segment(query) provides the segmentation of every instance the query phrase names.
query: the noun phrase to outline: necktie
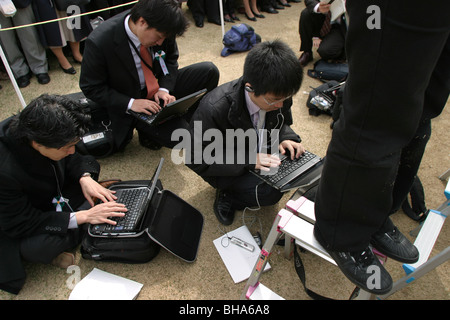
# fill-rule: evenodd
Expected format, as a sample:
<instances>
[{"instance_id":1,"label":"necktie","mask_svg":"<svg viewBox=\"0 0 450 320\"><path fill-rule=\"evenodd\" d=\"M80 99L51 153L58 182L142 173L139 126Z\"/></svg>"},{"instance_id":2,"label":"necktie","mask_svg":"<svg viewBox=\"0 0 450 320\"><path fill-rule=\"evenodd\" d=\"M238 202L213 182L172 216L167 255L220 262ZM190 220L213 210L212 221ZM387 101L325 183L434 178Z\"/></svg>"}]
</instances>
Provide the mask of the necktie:
<instances>
[{"instance_id":1,"label":"necktie","mask_svg":"<svg viewBox=\"0 0 450 320\"><path fill-rule=\"evenodd\" d=\"M331 11L329 11L326 15L324 22L320 31L320 35L322 39L323 38L330 32L331 28Z\"/></svg>"},{"instance_id":2,"label":"necktie","mask_svg":"<svg viewBox=\"0 0 450 320\"><path fill-rule=\"evenodd\" d=\"M143 62L145 61L149 66L152 66L152 60L148 49L141 45L140 47L140 51L141 57L143 61L141 61L141 64L145 79L147 90L147 99L149 99L153 98L154 94L159 90L159 85L157 80L151 69L147 67L147 65Z\"/></svg>"}]
</instances>

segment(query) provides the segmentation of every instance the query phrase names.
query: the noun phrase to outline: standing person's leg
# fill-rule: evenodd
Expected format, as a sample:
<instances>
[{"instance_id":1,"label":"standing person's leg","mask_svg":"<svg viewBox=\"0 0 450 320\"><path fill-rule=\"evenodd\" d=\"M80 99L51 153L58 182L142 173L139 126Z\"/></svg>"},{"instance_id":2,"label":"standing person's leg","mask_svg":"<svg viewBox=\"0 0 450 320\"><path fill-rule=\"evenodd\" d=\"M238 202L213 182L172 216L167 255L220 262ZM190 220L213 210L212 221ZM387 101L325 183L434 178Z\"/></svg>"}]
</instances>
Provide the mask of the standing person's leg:
<instances>
[{"instance_id":1,"label":"standing person's leg","mask_svg":"<svg viewBox=\"0 0 450 320\"><path fill-rule=\"evenodd\" d=\"M379 17L371 17L368 13L368 3L359 1L349 0L346 5L351 20L347 37L347 50L350 73L346 83L341 119L336 123L328 150L316 200L316 216L315 235L328 251L362 251L366 249L373 235L385 222L392 205L392 192L402 148L406 146L413 137L422 115L425 92L434 69L449 35L450 25L445 16L450 7L437 12L432 12L427 9L440 4L436 1L425 3L421 1L376 1ZM370 29L367 21L372 18L379 19L381 28Z\"/></svg>"}]
</instances>

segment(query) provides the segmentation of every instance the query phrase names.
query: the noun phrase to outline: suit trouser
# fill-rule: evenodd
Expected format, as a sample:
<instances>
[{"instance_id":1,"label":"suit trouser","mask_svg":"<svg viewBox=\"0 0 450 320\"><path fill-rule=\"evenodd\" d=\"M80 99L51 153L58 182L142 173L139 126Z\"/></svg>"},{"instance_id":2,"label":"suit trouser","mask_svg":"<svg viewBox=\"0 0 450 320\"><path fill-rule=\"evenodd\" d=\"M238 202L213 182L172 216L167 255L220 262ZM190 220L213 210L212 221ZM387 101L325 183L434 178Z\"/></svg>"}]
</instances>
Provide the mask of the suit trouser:
<instances>
[{"instance_id":1,"label":"suit trouser","mask_svg":"<svg viewBox=\"0 0 450 320\"><path fill-rule=\"evenodd\" d=\"M320 37L320 32L326 16L323 14L312 12L305 8L301 13L299 23L299 33L301 42L300 51L307 52L312 52L313 46L313 37ZM332 24L332 27L330 31L322 40L317 50L317 51L321 58L326 60L331 59L345 59L345 52L344 48L345 38L343 32L343 27L338 24Z\"/></svg>"},{"instance_id":2,"label":"suit trouser","mask_svg":"<svg viewBox=\"0 0 450 320\"><path fill-rule=\"evenodd\" d=\"M31 71L35 74L44 73L48 73L48 67L46 53L45 49L40 42L38 34L35 27L27 27L14 30L0 32L0 39L2 43L2 47L6 55L11 68L16 78L27 75ZM34 14L31 5L23 9L17 9L17 13L11 18L7 18L0 14L0 23L2 28L24 25L35 22ZM20 40L20 46L18 43Z\"/></svg>"},{"instance_id":3,"label":"suit trouser","mask_svg":"<svg viewBox=\"0 0 450 320\"><path fill-rule=\"evenodd\" d=\"M316 218L315 231L319 241L330 250L346 251L361 250L367 247L372 235L385 224L393 207L393 190L395 185L399 186L399 165L402 151L410 146L421 122L440 114L448 98L450 85L449 42L450 22L448 18L450 3L437 1L407 1L393 0L367 1L347 0L347 9L350 19L346 48L350 71L345 88L342 113L333 130L316 199ZM367 22L370 15L366 13L370 4L376 4L379 9L380 29L369 29ZM417 167L420 162L421 156L420 152L413 157ZM406 192L407 186L395 196L401 198L399 194Z\"/></svg>"},{"instance_id":4,"label":"suit trouser","mask_svg":"<svg viewBox=\"0 0 450 320\"><path fill-rule=\"evenodd\" d=\"M209 91L217 87L219 76L219 72L216 66L209 62L201 62L183 68L179 70L174 91L170 93L178 99L205 88ZM180 142L179 140L173 141L171 136L173 131L182 128L189 130L189 124L190 118L198 105L198 103L190 108L187 114L182 117L174 118L160 125L154 126L149 126L141 121L136 121L136 128L140 134L166 147L172 148Z\"/></svg>"},{"instance_id":5,"label":"suit trouser","mask_svg":"<svg viewBox=\"0 0 450 320\"><path fill-rule=\"evenodd\" d=\"M251 173L249 172L239 176L202 177L202 178L215 188L224 191L229 196L232 201L234 210L242 210L247 207L264 206L268 206L273 205L279 202L283 195L283 193L275 189Z\"/></svg>"}]
</instances>

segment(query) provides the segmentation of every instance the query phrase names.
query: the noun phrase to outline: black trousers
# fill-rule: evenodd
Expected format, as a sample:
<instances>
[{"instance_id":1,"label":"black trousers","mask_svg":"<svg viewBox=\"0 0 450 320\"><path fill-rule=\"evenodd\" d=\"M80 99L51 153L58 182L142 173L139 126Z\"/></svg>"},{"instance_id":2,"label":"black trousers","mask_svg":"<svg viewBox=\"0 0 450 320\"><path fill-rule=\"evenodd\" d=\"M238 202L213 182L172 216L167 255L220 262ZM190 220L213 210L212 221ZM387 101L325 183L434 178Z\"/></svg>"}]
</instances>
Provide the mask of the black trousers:
<instances>
[{"instance_id":1,"label":"black trousers","mask_svg":"<svg viewBox=\"0 0 450 320\"><path fill-rule=\"evenodd\" d=\"M284 193L282 193L270 186L251 173L249 172L239 176L232 177L228 176L212 177L204 177L205 182L206 181L215 188L225 191L227 195L232 199L234 209L238 210L242 210L247 207L264 206L269 206L278 203Z\"/></svg>"},{"instance_id":2,"label":"black trousers","mask_svg":"<svg viewBox=\"0 0 450 320\"><path fill-rule=\"evenodd\" d=\"M448 16L450 2L389 0L369 1L348 0L346 4L350 19L346 48L350 71L346 84L341 115L333 130L317 194L315 211L316 217L315 231L319 242L330 250L349 251L364 249L369 243L371 236L385 224L394 206L394 189L397 202L409 192L407 178L417 173L426 140L414 146L414 138L421 129L429 133L429 119L440 114L448 98L450 90L450 47L449 43L450 23ZM378 5L379 11L380 29L369 29L367 21L370 15L366 13L370 4ZM416 153L408 161L415 162L415 168L406 173L401 170L400 157L407 155L409 147Z\"/></svg>"},{"instance_id":3,"label":"black trousers","mask_svg":"<svg viewBox=\"0 0 450 320\"><path fill-rule=\"evenodd\" d=\"M325 19L325 15L317 13L311 12L307 9L303 9L300 15L299 24L299 33L301 42L300 51L307 52L312 52L313 46L313 37L320 37L320 31ZM321 58L326 60L333 59L339 60L340 59L345 59L345 33L346 27L339 24L332 24L332 27L329 33L323 38L317 51Z\"/></svg>"},{"instance_id":4,"label":"black trousers","mask_svg":"<svg viewBox=\"0 0 450 320\"><path fill-rule=\"evenodd\" d=\"M178 99L205 88L209 91L217 87L219 79L219 71L213 63L209 62L202 62L187 66L179 70L175 88L171 94L175 96ZM189 129L189 124L190 118L198 105L198 103L190 108L187 114L182 117L174 118L162 124L155 126L150 126L138 120L135 121L135 126L139 134L164 146L170 148L172 148L179 143L179 140L173 142L171 136L176 129ZM130 132L130 136L132 136L132 132Z\"/></svg>"}]
</instances>

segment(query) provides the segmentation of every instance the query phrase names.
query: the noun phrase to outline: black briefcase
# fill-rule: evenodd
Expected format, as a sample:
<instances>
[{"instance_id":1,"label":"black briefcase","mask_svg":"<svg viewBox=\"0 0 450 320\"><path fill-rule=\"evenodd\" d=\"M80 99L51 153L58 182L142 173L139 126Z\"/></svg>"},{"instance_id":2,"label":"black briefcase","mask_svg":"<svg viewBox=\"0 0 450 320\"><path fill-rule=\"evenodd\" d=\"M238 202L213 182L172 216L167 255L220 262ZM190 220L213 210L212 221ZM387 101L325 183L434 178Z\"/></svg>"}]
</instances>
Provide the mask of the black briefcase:
<instances>
[{"instance_id":1,"label":"black briefcase","mask_svg":"<svg viewBox=\"0 0 450 320\"><path fill-rule=\"evenodd\" d=\"M130 263L143 263L151 261L159 252L161 247L187 262L192 262L196 260L198 248L202 232L204 220L203 216L198 210L169 190L164 190L160 181L158 180L158 191L154 194L143 224L142 231L130 236L112 237L96 237L86 233L82 241L81 250L83 258L101 261L110 261ZM148 186L149 180L139 180L137 181L123 181L108 187L112 190L123 188Z\"/></svg>"}]
</instances>

